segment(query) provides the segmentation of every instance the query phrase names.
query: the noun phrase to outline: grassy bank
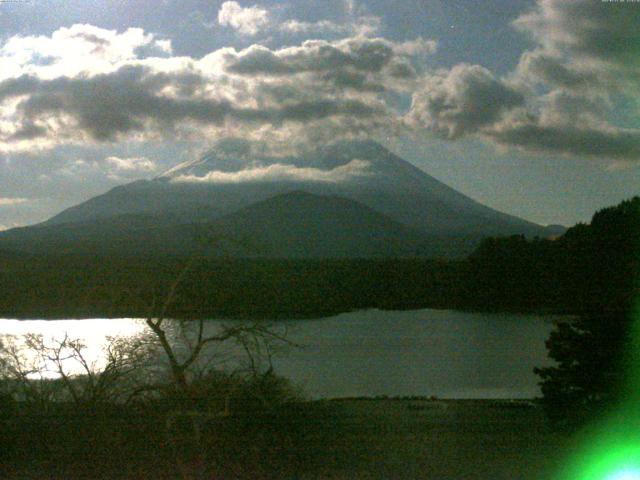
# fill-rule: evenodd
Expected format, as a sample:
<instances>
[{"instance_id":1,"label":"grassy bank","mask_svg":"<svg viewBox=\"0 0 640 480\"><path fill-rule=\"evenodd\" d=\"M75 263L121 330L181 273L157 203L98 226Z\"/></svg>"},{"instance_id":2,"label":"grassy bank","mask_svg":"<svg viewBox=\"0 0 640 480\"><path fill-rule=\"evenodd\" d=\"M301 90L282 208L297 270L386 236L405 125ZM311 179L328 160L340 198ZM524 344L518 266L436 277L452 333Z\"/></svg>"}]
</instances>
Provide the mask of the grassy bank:
<instances>
[{"instance_id":1,"label":"grassy bank","mask_svg":"<svg viewBox=\"0 0 640 480\"><path fill-rule=\"evenodd\" d=\"M176 457L175 436L167 440L161 413L121 415L75 420L79 425L49 418L30 419L30 429L19 426L20 419L5 420L4 430L5 455L3 479L70 478L208 478L407 479L550 480L572 447L568 436L551 431L540 408L529 402L483 401L450 401L418 399L350 399L311 402L265 416L234 418L208 425L198 446L189 446L187 441L178 445L180 458ZM197 467L204 457L208 466L213 459L217 468ZM15 437L9 437L8 426L13 426Z\"/></svg>"},{"instance_id":2,"label":"grassy bank","mask_svg":"<svg viewBox=\"0 0 640 480\"><path fill-rule=\"evenodd\" d=\"M329 468L306 478L323 479L467 479L490 480L504 479L537 480L552 479L572 444L566 435L551 431L541 409L530 402L427 400L334 400L346 425L346 435L336 439L335 449L348 460L335 468Z\"/></svg>"}]
</instances>

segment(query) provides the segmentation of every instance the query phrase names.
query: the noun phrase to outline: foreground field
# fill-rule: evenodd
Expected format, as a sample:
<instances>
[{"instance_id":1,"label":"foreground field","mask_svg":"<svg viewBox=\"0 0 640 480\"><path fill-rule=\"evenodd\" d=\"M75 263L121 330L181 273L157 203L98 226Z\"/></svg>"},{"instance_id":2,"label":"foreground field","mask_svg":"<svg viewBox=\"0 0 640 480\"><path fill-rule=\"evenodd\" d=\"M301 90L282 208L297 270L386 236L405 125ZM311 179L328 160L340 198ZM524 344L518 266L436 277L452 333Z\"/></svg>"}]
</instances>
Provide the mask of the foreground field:
<instances>
[{"instance_id":1,"label":"foreground field","mask_svg":"<svg viewBox=\"0 0 640 480\"><path fill-rule=\"evenodd\" d=\"M186 424L186 431L176 425L167 431L166 414L157 409L138 412L128 410L40 413L6 418L0 431L0 478L28 480L35 479L153 479L180 480L245 479L364 480L368 479L483 480L557 480L556 473L573 448L569 437L551 431L541 409L533 403L524 401L451 401L416 399L350 399L307 402L286 406L278 411L256 415L246 413L204 424L195 432Z\"/></svg>"},{"instance_id":2,"label":"foreground field","mask_svg":"<svg viewBox=\"0 0 640 480\"><path fill-rule=\"evenodd\" d=\"M568 436L552 432L540 408L530 402L488 401L397 400L387 399L359 400L334 400L345 423L343 431L348 433L336 439L336 462L305 478L322 479L410 479L451 480L471 479L486 480L543 480L556 478L555 474L572 447Z\"/></svg>"}]
</instances>

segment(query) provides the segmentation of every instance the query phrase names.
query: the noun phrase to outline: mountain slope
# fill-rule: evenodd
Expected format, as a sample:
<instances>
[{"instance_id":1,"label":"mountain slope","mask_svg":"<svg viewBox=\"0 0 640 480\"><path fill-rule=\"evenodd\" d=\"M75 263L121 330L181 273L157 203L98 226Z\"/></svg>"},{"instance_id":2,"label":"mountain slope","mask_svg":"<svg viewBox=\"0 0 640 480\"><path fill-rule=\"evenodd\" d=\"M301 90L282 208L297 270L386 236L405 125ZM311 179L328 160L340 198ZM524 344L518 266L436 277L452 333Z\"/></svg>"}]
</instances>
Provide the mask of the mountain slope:
<instances>
[{"instance_id":1,"label":"mountain slope","mask_svg":"<svg viewBox=\"0 0 640 480\"><path fill-rule=\"evenodd\" d=\"M333 196L322 196L299 191L293 191L258 202L237 212L212 221L186 224L176 215L130 214L77 222L21 228L0 233L0 249L34 253L77 253L111 255L228 255L245 257L304 258L406 257L416 255L428 241L423 234L407 227L352 200Z\"/></svg>"},{"instance_id":2,"label":"mountain slope","mask_svg":"<svg viewBox=\"0 0 640 480\"><path fill-rule=\"evenodd\" d=\"M249 255L253 251L262 256L294 258L315 257L327 258L393 256L413 256L425 239L423 235L357 202L336 196L322 196L301 191L296 191L273 197L245 208L238 212L214 222L217 230L243 242Z\"/></svg>"},{"instance_id":3,"label":"mountain slope","mask_svg":"<svg viewBox=\"0 0 640 480\"><path fill-rule=\"evenodd\" d=\"M361 203L405 225L431 235L474 235L479 236L503 234L547 235L543 227L489 208L450 188L376 143L368 142L341 142L298 157L230 158L228 154L211 151L198 160L175 167L164 175L151 181L140 181L115 188L105 194L66 210L44 223L49 224L75 222L124 214L177 214L186 221L209 221L237 211L254 203L291 190L303 190L314 194L346 197Z\"/></svg>"}]
</instances>

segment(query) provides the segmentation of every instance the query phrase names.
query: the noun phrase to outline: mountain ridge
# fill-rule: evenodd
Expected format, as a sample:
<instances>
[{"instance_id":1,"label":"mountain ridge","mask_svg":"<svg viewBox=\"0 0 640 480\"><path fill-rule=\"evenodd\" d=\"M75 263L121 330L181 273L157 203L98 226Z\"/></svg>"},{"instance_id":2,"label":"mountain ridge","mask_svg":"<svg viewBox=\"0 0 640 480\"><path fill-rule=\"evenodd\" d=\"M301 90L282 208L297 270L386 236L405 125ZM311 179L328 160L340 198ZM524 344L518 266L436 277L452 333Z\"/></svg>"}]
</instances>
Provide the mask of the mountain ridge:
<instances>
[{"instance_id":1,"label":"mountain ridge","mask_svg":"<svg viewBox=\"0 0 640 480\"><path fill-rule=\"evenodd\" d=\"M267 256L312 256L341 257L345 255L419 255L456 256L468 254L482 237L518 234L545 237L559 233L558 227L547 228L487 207L444 184L375 142L346 142L342 141L296 157L250 157L245 153L236 157L226 152L210 151L195 161L183 163L152 180L141 180L115 187L109 191L65 210L39 225L14 233L0 234L0 246L18 237L32 238L24 244L46 246L46 239L32 240L39 234L51 234L50 245L74 245L74 235L87 241L86 245L100 245L100 238L89 241L86 237L91 232L98 237L110 238L114 244L130 252L137 243L133 229L137 224L149 241L149 245L161 252L176 254L197 250L185 232L200 236L206 227L234 237L271 239L272 248L265 241L260 247ZM334 234L333 252L330 243L322 244L330 230ZM51 230L36 228L56 226L60 228ZM379 239L386 238L386 247Z\"/></svg>"},{"instance_id":2,"label":"mountain ridge","mask_svg":"<svg viewBox=\"0 0 640 480\"><path fill-rule=\"evenodd\" d=\"M176 178L186 175L204 179L204 172L240 172L238 165L250 166L246 160L231 159L225 154L216 155L214 151L207 152L195 164L204 170L191 171L194 162L170 170L172 176L162 176L152 180L138 181L116 187L104 194L72 207L49 219L45 223L64 223L95 217L116 215L122 213L187 212L195 218L200 216L199 209L204 205L216 210L215 215L221 216L277 194L293 190L304 190L312 193L343 196L360 202L405 224L422 229L427 233L476 233L483 234L520 233L532 235L542 232L543 227L485 206L448 186L392 153L379 143L362 142L339 142L297 157L265 157L252 160L253 165L285 165L295 169L315 169L319 172L330 172L332 168L343 166L355 158L367 162L375 169L365 176L352 176L338 182L285 179L257 180L234 183L176 182Z\"/></svg>"},{"instance_id":3,"label":"mountain ridge","mask_svg":"<svg viewBox=\"0 0 640 480\"><path fill-rule=\"evenodd\" d=\"M0 233L0 248L32 253L91 253L111 255L191 255L278 258L353 258L410 257L422 256L429 238L421 232L411 229L368 207L352 200L336 196L324 196L297 190L274 196L250 205L238 211L208 222L184 222L177 216L141 214L128 214L80 222L24 227Z\"/></svg>"}]
</instances>

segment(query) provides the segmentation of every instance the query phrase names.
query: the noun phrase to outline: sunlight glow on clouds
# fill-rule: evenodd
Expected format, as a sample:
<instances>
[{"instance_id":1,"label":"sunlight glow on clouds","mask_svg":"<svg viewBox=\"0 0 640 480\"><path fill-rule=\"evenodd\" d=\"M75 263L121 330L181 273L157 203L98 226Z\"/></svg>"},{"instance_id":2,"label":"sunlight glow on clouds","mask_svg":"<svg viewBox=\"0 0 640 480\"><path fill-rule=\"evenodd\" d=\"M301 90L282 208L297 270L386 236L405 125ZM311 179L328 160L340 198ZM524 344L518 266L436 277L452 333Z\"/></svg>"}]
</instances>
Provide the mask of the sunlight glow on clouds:
<instances>
[{"instance_id":1,"label":"sunlight glow on clouds","mask_svg":"<svg viewBox=\"0 0 640 480\"><path fill-rule=\"evenodd\" d=\"M121 140L156 141L171 135L179 139L219 138L230 133L251 138L261 133L298 139L300 144L372 133L400 126L399 118L384 100L386 93L408 91L420 75L411 57L435 50L435 42L419 39L408 42L393 42L378 38L355 37L336 41L317 40L305 42L299 46L273 50L257 44L240 51L231 48L219 49L199 59L167 56L142 56L136 46L158 45L153 36L129 30L121 34L82 25L66 29L62 37L55 32L47 42L38 37L37 43L55 42L72 36L81 45L67 54L63 48L56 59L44 66L35 66L28 62L12 77L0 82L0 150L7 152L53 147L57 145L114 142ZM11 56L34 56L34 50L30 45L26 54L19 51L20 41L9 39ZM96 61L82 61L82 55L97 56ZM61 73L68 64L75 66L65 74ZM162 43L163 53L171 50Z\"/></svg>"},{"instance_id":2,"label":"sunlight glow on clouds","mask_svg":"<svg viewBox=\"0 0 640 480\"><path fill-rule=\"evenodd\" d=\"M155 53L162 55L171 53L170 41L157 39L151 34L145 33L141 28L129 28L122 33L84 24L76 24L69 28L63 27L53 32L51 36L15 36L8 39L0 50L0 65L6 68L0 69L0 79L14 78L23 75L29 75L48 80L64 76L73 77L83 73L90 74L110 72L117 69L119 65L139 58L139 49L146 48Z\"/></svg>"},{"instance_id":3,"label":"sunlight glow on clouds","mask_svg":"<svg viewBox=\"0 0 640 480\"><path fill-rule=\"evenodd\" d=\"M268 11L256 5L244 8L236 1L227 1L222 4L218 14L218 21L220 25L228 26L236 30L241 34L248 35L255 35L269 24Z\"/></svg>"},{"instance_id":4,"label":"sunlight glow on clouds","mask_svg":"<svg viewBox=\"0 0 640 480\"><path fill-rule=\"evenodd\" d=\"M240 34L247 36L255 36L260 33L276 31L298 35L316 35L324 33L337 34L345 36L372 36L380 30L382 22L381 18L374 15L369 14L365 8L358 6L352 0L345 5L349 20L339 22L331 20L304 21L292 18L277 22L267 9L255 5L245 8L235 1L227 1L222 4L218 13L218 24L232 28Z\"/></svg>"},{"instance_id":5,"label":"sunlight glow on clouds","mask_svg":"<svg viewBox=\"0 0 640 480\"><path fill-rule=\"evenodd\" d=\"M247 36L277 32L311 36L323 31L346 36L337 40L309 39L281 48L256 43L240 50L229 46L214 50L199 58L174 55L170 40L134 27L119 32L81 23L58 29L49 35L13 36L0 45L0 153L51 149L66 145L107 145L122 142L159 142L168 138L193 143L235 136L296 149L345 138L423 136L427 133L451 141L474 135L501 147L559 155L601 158L611 161L637 162L640 157L640 130L633 121L624 126L615 121L614 100L637 98L640 87L640 30L640 10L633 5L580 1L544 0L517 18L513 27L530 36L535 46L522 54L516 69L502 77L479 65L462 63L446 68L430 68L426 58L437 50L435 39L392 40L370 36L379 31L380 20L353 2L345 2L347 16L341 20L281 18L260 5L244 6L234 0L222 3L217 22ZM107 161L111 169L127 170L122 163ZM137 171L151 171L151 164L138 163ZM632 117L639 118L632 102L628 102Z\"/></svg>"}]
</instances>

